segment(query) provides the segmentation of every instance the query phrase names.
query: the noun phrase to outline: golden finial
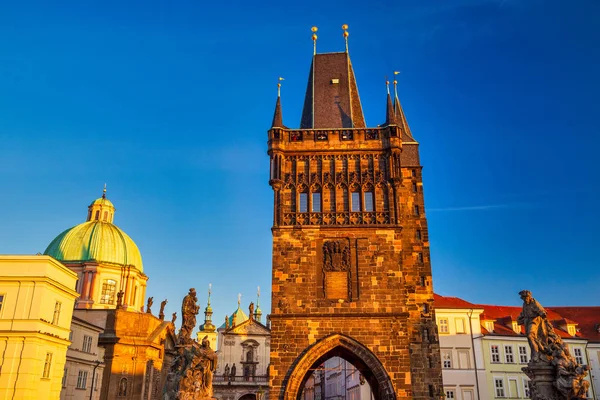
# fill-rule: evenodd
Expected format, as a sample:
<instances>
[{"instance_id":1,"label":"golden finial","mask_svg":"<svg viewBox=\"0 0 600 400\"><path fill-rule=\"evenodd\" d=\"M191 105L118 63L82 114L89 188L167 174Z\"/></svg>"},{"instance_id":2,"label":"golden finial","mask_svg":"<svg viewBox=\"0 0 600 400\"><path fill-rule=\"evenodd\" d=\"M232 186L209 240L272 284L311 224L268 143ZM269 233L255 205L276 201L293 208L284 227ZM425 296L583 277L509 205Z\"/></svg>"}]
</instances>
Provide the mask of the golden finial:
<instances>
[{"instance_id":1,"label":"golden finial","mask_svg":"<svg viewBox=\"0 0 600 400\"><path fill-rule=\"evenodd\" d=\"M106 182L104 185L102 198L105 199L106 197Z\"/></svg>"},{"instance_id":2,"label":"golden finial","mask_svg":"<svg viewBox=\"0 0 600 400\"><path fill-rule=\"evenodd\" d=\"M312 37L313 43L313 54L316 55L316 42L318 37L316 33L318 30L319 29L315 26L314 25L311 29L311 30L313 33Z\"/></svg>"},{"instance_id":3,"label":"golden finial","mask_svg":"<svg viewBox=\"0 0 600 400\"><path fill-rule=\"evenodd\" d=\"M386 82L385 80L387 90L387 94L390 94L389 85L390 82L389 81L387 76L385 76Z\"/></svg>"},{"instance_id":4,"label":"golden finial","mask_svg":"<svg viewBox=\"0 0 600 400\"><path fill-rule=\"evenodd\" d=\"M395 97L398 97L397 88L397 83L398 83L396 79L395 78L393 82L394 86ZM400 73L400 71L394 71L394 75L399 75Z\"/></svg>"},{"instance_id":5,"label":"golden finial","mask_svg":"<svg viewBox=\"0 0 600 400\"><path fill-rule=\"evenodd\" d=\"M347 24L343 24L342 27L343 31L343 36L345 40L346 53L348 53L348 38L349 34L347 30L348 30L348 26Z\"/></svg>"},{"instance_id":6,"label":"golden finial","mask_svg":"<svg viewBox=\"0 0 600 400\"><path fill-rule=\"evenodd\" d=\"M277 83L278 91L278 97L280 97L281 81L285 80L284 79L283 77L279 77L278 80L278 85Z\"/></svg>"}]
</instances>

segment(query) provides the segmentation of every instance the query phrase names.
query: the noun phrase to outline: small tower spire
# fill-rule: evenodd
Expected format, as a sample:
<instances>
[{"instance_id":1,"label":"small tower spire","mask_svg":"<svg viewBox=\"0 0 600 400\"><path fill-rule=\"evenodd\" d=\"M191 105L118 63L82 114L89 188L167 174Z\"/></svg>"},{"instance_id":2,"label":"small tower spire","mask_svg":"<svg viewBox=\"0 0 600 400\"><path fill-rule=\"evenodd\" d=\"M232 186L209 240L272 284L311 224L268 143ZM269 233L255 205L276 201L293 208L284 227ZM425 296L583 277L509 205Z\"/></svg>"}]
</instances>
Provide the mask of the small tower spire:
<instances>
[{"instance_id":1,"label":"small tower spire","mask_svg":"<svg viewBox=\"0 0 600 400\"><path fill-rule=\"evenodd\" d=\"M204 312L205 316L204 324L200 327L200 331L204 333L205 332L214 332L216 329L212 322L212 317L213 311L211 306L210 299L212 291L212 284L209 283L207 305Z\"/></svg>"},{"instance_id":2,"label":"small tower spire","mask_svg":"<svg viewBox=\"0 0 600 400\"><path fill-rule=\"evenodd\" d=\"M316 55L316 49L317 39L318 37L316 33L318 30L319 29L315 26L314 25L311 29L312 33L313 32L312 36L313 44L313 55Z\"/></svg>"},{"instance_id":3,"label":"small tower spire","mask_svg":"<svg viewBox=\"0 0 600 400\"><path fill-rule=\"evenodd\" d=\"M106 186L106 182L104 185L102 197L104 200L106 197L106 190L107 192Z\"/></svg>"},{"instance_id":4,"label":"small tower spire","mask_svg":"<svg viewBox=\"0 0 600 400\"><path fill-rule=\"evenodd\" d=\"M389 81L386 76L387 101L386 114L386 120L385 124L388 125L394 125L396 124L396 120L393 105L391 98L389 86Z\"/></svg>"},{"instance_id":5,"label":"small tower spire","mask_svg":"<svg viewBox=\"0 0 600 400\"><path fill-rule=\"evenodd\" d=\"M277 89L277 98L276 103L275 110L272 123L272 128L284 128L283 122L282 120L281 99L280 101L281 93L281 82L285 79L281 77L278 78Z\"/></svg>"},{"instance_id":6,"label":"small tower spire","mask_svg":"<svg viewBox=\"0 0 600 400\"><path fill-rule=\"evenodd\" d=\"M260 302L259 304L260 296L260 288L258 285L257 290L257 300L256 309L254 314L254 318L257 322L261 323L262 311L260 308Z\"/></svg>"},{"instance_id":7,"label":"small tower spire","mask_svg":"<svg viewBox=\"0 0 600 400\"><path fill-rule=\"evenodd\" d=\"M394 112L397 123L401 126L403 131L410 139L414 140L411 131L399 100L397 88L397 81L398 80L394 79L394 90L395 94L394 105ZM395 76L401 73L398 71L394 71Z\"/></svg>"},{"instance_id":8,"label":"small tower spire","mask_svg":"<svg viewBox=\"0 0 600 400\"><path fill-rule=\"evenodd\" d=\"M347 24L343 24L342 27L343 31L343 35L345 42L345 52L348 53L348 38L349 34L347 30L348 30L348 26Z\"/></svg>"}]
</instances>

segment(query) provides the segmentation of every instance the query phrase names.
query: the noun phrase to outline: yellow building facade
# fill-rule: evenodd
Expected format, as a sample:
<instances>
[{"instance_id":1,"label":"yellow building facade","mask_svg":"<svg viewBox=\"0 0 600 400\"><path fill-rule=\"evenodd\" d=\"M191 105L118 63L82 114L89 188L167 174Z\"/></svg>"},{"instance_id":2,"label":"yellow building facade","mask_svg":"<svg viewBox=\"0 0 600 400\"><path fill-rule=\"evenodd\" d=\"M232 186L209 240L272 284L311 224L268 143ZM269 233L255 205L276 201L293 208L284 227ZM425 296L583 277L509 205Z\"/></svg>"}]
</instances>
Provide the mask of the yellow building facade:
<instances>
[{"instance_id":1,"label":"yellow building facade","mask_svg":"<svg viewBox=\"0 0 600 400\"><path fill-rule=\"evenodd\" d=\"M73 307L78 294L75 289L78 275L48 256L0 255L0 399L59 399L67 349L70 343L69 338Z\"/></svg>"}]
</instances>

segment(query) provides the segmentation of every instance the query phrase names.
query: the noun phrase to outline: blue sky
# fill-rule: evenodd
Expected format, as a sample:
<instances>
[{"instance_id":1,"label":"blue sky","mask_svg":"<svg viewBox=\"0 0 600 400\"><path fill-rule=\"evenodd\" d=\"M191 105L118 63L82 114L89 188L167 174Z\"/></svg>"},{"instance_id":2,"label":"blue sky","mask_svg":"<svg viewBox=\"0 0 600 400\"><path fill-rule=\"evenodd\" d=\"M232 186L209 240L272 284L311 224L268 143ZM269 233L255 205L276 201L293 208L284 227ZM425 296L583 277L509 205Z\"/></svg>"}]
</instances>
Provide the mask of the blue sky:
<instances>
[{"instance_id":1,"label":"blue sky","mask_svg":"<svg viewBox=\"0 0 600 400\"><path fill-rule=\"evenodd\" d=\"M400 69L400 98L421 150L435 289L440 294L458 296L475 303L519 304L517 292L528 287L544 305L598 304L600 195L597 150L600 144L598 123L600 54L600 4L596 1L489 0L375 1L244 2L150 1L65 1L60 6L42 2L4 2L0 11L0 254L30 254L42 251L58 233L85 220L87 206L108 184L108 196L117 206L115 222L135 240L143 255L150 297L169 299L168 312L177 311L188 287L195 286L205 307L204 291L212 282L214 319L218 323L236 307L237 294L242 292L244 307L255 298L256 285L262 287L261 305L266 313L270 306L272 195L268 182L266 131L271 123L278 76L284 77L282 96L284 124L298 127L312 50L310 26L319 26L318 52L341 51L344 47L341 24L349 24L350 51L368 126L385 121L385 76Z\"/></svg>"}]
</instances>

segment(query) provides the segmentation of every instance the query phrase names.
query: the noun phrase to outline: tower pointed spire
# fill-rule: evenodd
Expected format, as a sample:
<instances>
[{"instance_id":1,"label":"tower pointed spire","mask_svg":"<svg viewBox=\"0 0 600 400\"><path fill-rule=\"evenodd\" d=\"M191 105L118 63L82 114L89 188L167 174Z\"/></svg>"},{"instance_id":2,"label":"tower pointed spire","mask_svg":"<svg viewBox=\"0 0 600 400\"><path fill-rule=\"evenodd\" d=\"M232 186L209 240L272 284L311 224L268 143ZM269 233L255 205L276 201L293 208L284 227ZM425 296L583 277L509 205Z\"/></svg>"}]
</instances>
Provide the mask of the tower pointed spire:
<instances>
[{"instance_id":1,"label":"tower pointed spire","mask_svg":"<svg viewBox=\"0 0 600 400\"><path fill-rule=\"evenodd\" d=\"M200 331L203 332L213 332L217 329L216 328L212 322L212 317L213 311L211 306L210 299L212 291L212 284L209 284L207 305L204 312L205 316L204 324L200 327Z\"/></svg>"},{"instance_id":2,"label":"tower pointed spire","mask_svg":"<svg viewBox=\"0 0 600 400\"><path fill-rule=\"evenodd\" d=\"M260 307L260 287L257 287L257 296L256 307L254 315L254 319L258 322L261 322L262 312L261 308Z\"/></svg>"},{"instance_id":3,"label":"tower pointed spire","mask_svg":"<svg viewBox=\"0 0 600 400\"><path fill-rule=\"evenodd\" d=\"M397 81L398 80L394 79L394 91L395 95L394 104L394 109L395 119L398 125L402 128L403 136L406 135L402 140L410 139L414 141L413 137L402 107L399 100L397 88ZM401 73L398 71L394 71L395 76Z\"/></svg>"},{"instance_id":4,"label":"tower pointed spire","mask_svg":"<svg viewBox=\"0 0 600 400\"><path fill-rule=\"evenodd\" d=\"M281 100L280 102L281 94L281 82L285 79L281 77L278 78L277 91L277 97L275 109L271 128L284 128L283 121L282 122Z\"/></svg>"},{"instance_id":5,"label":"tower pointed spire","mask_svg":"<svg viewBox=\"0 0 600 400\"><path fill-rule=\"evenodd\" d=\"M387 98L386 113L386 119L385 124L388 125L395 125L396 123L395 113L394 110L389 88L389 82L386 77Z\"/></svg>"}]
</instances>

